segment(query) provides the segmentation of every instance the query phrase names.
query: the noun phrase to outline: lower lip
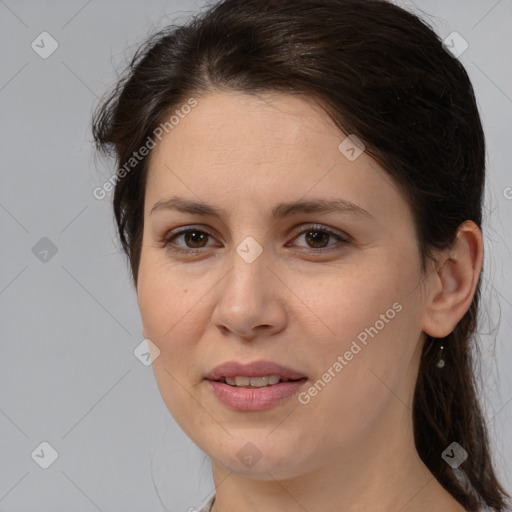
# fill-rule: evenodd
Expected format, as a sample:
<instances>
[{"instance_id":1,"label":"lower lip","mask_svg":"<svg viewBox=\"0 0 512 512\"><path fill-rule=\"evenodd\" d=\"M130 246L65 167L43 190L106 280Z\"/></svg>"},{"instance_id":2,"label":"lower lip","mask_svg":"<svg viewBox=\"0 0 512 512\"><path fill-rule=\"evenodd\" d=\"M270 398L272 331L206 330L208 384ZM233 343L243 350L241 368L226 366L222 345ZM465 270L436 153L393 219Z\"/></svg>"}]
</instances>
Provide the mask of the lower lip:
<instances>
[{"instance_id":1,"label":"lower lip","mask_svg":"<svg viewBox=\"0 0 512 512\"><path fill-rule=\"evenodd\" d=\"M231 386L223 382L207 380L216 396L222 403L231 408L238 411L259 411L271 408L283 400L297 393L299 389L303 386L307 379L305 378L295 381L281 382L277 384L260 388L248 388Z\"/></svg>"}]
</instances>

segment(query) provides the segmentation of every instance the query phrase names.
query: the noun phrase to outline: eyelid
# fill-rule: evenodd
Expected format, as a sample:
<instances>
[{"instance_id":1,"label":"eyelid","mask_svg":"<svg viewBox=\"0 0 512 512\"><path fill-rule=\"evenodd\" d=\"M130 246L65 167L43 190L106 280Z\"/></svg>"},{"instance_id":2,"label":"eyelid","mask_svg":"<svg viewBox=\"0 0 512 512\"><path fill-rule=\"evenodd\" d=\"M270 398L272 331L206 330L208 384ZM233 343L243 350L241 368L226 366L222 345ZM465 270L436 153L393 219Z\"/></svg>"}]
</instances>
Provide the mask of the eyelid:
<instances>
[{"instance_id":1,"label":"eyelid","mask_svg":"<svg viewBox=\"0 0 512 512\"><path fill-rule=\"evenodd\" d=\"M325 232L337 238L341 241L348 243L351 241L351 237L349 235L342 231L319 224L308 224L304 228L304 224L297 227L297 231L294 230L294 238L309 231L316 231L314 230Z\"/></svg>"},{"instance_id":2,"label":"eyelid","mask_svg":"<svg viewBox=\"0 0 512 512\"><path fill-rule=\"evenodd\" d=\"M323 225L311 223L312 224L302 224L291 231L293 235L293 240L309 231L319 231L324 232L337 239L338 244L328 245L322 248L314 248L302 247L304 252L318 253L327 252L339 244L347 244L351 242L351 237L345 233ZM161 241L164 248L170 248L174 251L191 254L196 254L201 252L205 252L206 248L212 246L207 246L199 248L188 248L181 246L177 246L169 247L172 241L179 236L190 231L196 231L204 233L210 237L215 238L209 229L199 225L186 225L171 231L165 234Z\"/></svg>"},{"instance_id":3,"label":"eyelid","mask_svg":"<svg viewBox=\"0 0 512 512\"><path fill-rule=\"evenodd\" d=\"M187 225L175 229L168 232L162 237L161 241L164 248L170 248L175 251L187 253L191 254L199 252L203 252L208 246L201 248L196 249L179 246L170 247L170 245L173 240L181 235L191 231L195 231L204 233L211 238L215 238L210 230L200 225Z\"/></svg>"}]
</instances>

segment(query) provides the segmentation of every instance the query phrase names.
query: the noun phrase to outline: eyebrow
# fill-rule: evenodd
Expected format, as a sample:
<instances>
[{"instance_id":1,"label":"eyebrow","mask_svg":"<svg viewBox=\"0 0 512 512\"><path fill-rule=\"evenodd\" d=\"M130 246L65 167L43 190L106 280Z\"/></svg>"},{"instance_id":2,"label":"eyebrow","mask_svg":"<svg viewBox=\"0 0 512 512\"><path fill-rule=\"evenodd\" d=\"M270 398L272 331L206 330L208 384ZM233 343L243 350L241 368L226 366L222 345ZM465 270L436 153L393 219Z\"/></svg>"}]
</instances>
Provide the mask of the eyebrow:
<instances>
[{"instance_id":1,"label":"eyebrow","mask_svg":"<svg viewBox=\"0 0 512 512\"><path fill-rule=\"evenodd\" d=\"M277 204L272 211L272 217L275 219L281 219L292 215L316 213L320 214L337 213L348 214L359 217L367 217L368 219L377 220L368 211L349 201L342 199L317 199L306 201L295 201ZM164 210L176 210L185 213L217 218L228 217L227 211L223 209L203 202L186 199L176 196L170 198L157 201L153 206L150 212L150 215L157 211Z\"/></svg>"}]
</instances>

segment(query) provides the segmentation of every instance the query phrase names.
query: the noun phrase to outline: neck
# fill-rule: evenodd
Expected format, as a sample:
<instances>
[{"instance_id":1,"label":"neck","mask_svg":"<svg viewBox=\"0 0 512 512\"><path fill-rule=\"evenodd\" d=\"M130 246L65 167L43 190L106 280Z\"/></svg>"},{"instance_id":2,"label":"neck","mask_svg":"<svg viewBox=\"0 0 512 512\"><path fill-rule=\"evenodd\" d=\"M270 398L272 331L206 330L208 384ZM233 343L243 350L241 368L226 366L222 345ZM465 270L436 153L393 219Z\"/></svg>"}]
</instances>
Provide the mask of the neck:
<instances>
[{"instance_id":1,"label":"neck","mask_svg":"<svg viewBox=\"0 0 512 512\"><path fill-rule=\"evenodd\" d=\"M324 458L320 467L309 473L278 480L272 477L271 471L264 474L255 474L253 478L231 472L214 461L212 466L216 492L214 512L267 512L271 510L286 510L290 512L324 512L328 510L339 510L342 503L344 512L360 512L370 510L377 512L428 512L435 510L446 512L464 512L463 508L439 483L420 459L415 448L410 411L397 399L387 420L381 417L377 428L373 427L371 434L364 432L344 450L339 450ZM398 425L406 427L399 430Z\"/></svg>"}]
</instances>

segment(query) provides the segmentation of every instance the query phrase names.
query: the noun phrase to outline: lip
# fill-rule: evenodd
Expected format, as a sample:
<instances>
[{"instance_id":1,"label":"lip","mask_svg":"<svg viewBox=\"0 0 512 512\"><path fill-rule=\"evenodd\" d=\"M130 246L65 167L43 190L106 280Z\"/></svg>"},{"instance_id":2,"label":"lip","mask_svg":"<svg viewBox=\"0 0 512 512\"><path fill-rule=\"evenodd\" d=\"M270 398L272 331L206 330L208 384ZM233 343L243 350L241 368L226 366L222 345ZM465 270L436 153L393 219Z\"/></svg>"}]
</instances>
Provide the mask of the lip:
<instances>
[{"instance_id":1,"label":"lip","mask_svg":"<svg viewBox=\"0 0 512 512\"><path fill-rule=\"evenodd\" d=\"M293 380L305 378L305 375L295 370L272 362L262 360L244 364L236 361L230 361L222 364L214 368L205 378L211 381L215 381L223 378L240 376L255 377L270 375L277 375L281 377Z\"/></svg>"},{"instance_id":2,"label":"lip","mask_svg":"<svg viewBox=\"0 0 512 512\"><path fill-rule=\"evenodd\" d=\"M260 361L244 364L235 361L231 361L215 367L205 378L206 382L216 397L228 408L238 411L260 411L274 407L287 398L297 393L307 380L307 377L295 370L269 361ZM219 380L228 377L244 376L251 377L265 376L267 375L277 375L284 378L293 380L259 388L248 388L231 386Z\"/></svg>"}]
</instances>

